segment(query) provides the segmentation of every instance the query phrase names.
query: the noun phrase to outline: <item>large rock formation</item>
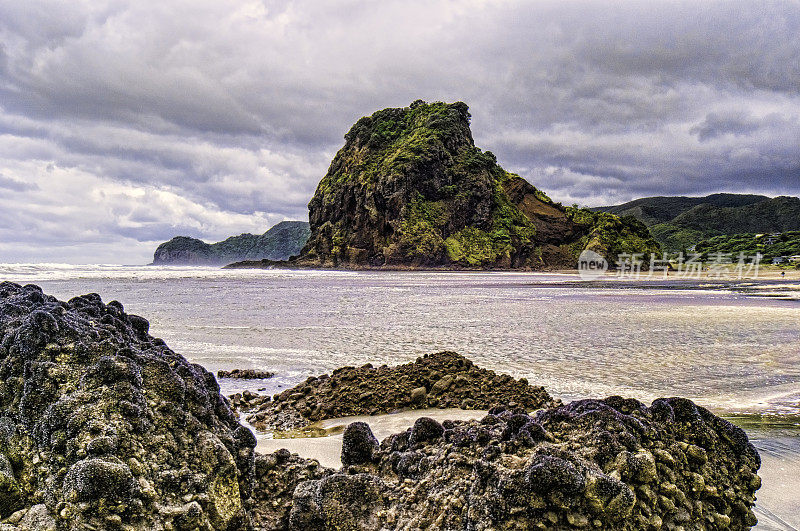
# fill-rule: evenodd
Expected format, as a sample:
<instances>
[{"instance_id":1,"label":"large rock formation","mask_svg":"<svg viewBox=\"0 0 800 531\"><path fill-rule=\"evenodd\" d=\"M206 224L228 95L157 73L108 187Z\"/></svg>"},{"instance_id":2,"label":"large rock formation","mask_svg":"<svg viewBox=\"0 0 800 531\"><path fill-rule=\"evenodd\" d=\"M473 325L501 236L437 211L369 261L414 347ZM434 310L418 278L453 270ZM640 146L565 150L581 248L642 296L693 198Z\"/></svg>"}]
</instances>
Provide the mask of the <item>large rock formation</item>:
<instances>
[{"instance_id":1,"label":"large rock formation","mask_svg":"<svg viewBox=\"0 0 800 531\"><path fill-rule=\"evenodd\" d=\"M336 155L309 205L311 236L297 265L360 267L368 266L522 268L575 267L579 252L588 247L613 260L619 252L658 252L658 246L641 223L631 218L562 207L519 176L501 169L492 153L479 150L472 141L467 104L459 102L454 104L415 102L408 108L386 109L360 119L345 136L345 145Z\"/></svg>"},{"instance_id":2,"label":"large rock formation","mask_svg":"<svg viewBox=\"0 0 800 531\"><path fill-rule=\"evenodd\" d=\"M311 469L308 480L297 480L288 517L289 528L308 531L331 529L468 529L472 530L553 529L747 529L757 522L752 510L760 479L756 474L761 460L742 430L684 399L659 399L648 408L634 400L613 397L602 401L586 400L528 415L522 410L495 409L481 421L439 423L429 418L421 418L406 432L388 437L374 451L357 453L338 474ZM369 448L372 434L360 428L352 432L353 443Z\"/></svg>"},{"instance_id":3,"label":"large rock formation","mask_svg":"<svg viewBox=\"0 0 800 531\"><path fill-rule=\"evenodd\" d=\"M293 256L299 255L310 234L309 223L301 221L284 221L275 225L262 235L242 234L213 244L209 244L195 238L179 236L159 245L154 254L153 265L222 265L244 260L286 260Z\"/></svg>"},{"instance_id":4,"label":"large rock formation","mask_svg":"<svg viewBox=\"0 0 800 531\"><path fill-rule=\"evenodd\" d=\"M0 291L0 520L9 517L24 529L166 530L171 529L238 530L247 528L253 476L255 438L249 430L238 423L211 374L170 350L162 340L148 336L148 321L126 313L118 302L103 304L98 295L90 294L62 302L43 294L40 288L3 282Z\"/></svg>"},{"instance_id":5,"label":"large rock formation","mask_svg":"<svg viewBox=\"0 0 800 531\"><path fill-rule=\"evenodd\" d=\"M404 409L421 409L430 407L484 410L500 405L521 406L529 411L557 404L541 386L533 386L523 379L517 380L508 375L476 367L471 361L454 352L441 352L420 357L414 362L393 367L383 366L341 367L331 374L309 378L301 384L276 395L272 401L263 402L249 413L248 421L258 428L283 430L301 428L312 422L332 418L393 412Z\"/></svg>"}]
</instances>

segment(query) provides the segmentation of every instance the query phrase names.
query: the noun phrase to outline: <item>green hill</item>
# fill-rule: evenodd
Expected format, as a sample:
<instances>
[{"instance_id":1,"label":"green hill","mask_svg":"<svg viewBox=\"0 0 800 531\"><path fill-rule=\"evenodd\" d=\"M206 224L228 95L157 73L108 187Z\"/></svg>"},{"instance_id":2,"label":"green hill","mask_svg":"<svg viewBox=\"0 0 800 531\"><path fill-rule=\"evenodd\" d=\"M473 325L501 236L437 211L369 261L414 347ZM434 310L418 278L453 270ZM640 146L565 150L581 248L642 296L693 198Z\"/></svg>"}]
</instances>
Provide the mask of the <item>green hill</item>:
<instances>
[{"instance_id":1,"label":"green hill","mask_svg":"<svg viewBox=\"0 0 800 531\"><path fill-rule=\"evenodd\" d=\"M714 207L733 208L749 205L769 200L768 196L733 194L714 194L704 197L664 196L642 198L619 205L593 208L592 210L603 211L622 216L627 215L632 215L649 226L670 221L678 215L700 205L709 205Z\"/></svg>"},{"instance_id":2,"label":"green hill","mask_svg":"<svg viewBox=\"0 0 800 531\"><path fill-rule=\"evenodd\" d=\"M774 233L800 230L800 198L783 196L774 198L759 195L715 194L707 197L653 197L640 199L616 206L600 207L592 210L608 212L620 215L632 215L647 225L655 238L666 251L677 251L690 247L703 240L722 235L765 233Z\"/></svg>"},{"instance_id":3,"label":"green hill","mask_svg":"<svg viewBox=\"0 0 800 531\"><path fill-rule=\"evenodd\" d=\"M242 234L213 244L209 244L198 239L184 236L179 236L159 245L155 252L153 265L222 265L241 260L285 260L292 256L298 255L308 239L310 232L309 223L301 221L284 221L275 225L262 235Z\"/></svg>"},{"instance_id":4,"label":"green hill","mask_svg":"<svg viewBox=\"0 0 800 531\"><path fill-rule=\"evenodd\" d=\"M718 236L702 241L696 245L695 251L709 257L717 253L729 254L735 257L742 253L746 256L754 256L759 252L763 257L762 263L771 263L773 258L799 256L800 252L800 231L791 231L778 234L760 234L748 233L729 236Z\"/></svg>"}]
</instances>

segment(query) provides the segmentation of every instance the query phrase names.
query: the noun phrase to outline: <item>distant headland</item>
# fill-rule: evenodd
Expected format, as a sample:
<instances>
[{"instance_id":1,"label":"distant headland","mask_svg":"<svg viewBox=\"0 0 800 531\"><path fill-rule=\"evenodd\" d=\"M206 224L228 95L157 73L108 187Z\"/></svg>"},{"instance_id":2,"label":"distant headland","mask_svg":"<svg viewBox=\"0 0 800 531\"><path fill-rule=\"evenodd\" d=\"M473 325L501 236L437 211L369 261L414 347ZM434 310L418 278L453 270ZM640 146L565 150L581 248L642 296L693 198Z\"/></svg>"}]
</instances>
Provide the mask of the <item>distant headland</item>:
<instances>
[{"instance_id":1,"label":"distant headland","mask_svg":"<svg viewBox=\"0 0 800 531\"><path fill-rule=\"evenodd\" d=\"M308 239L310 232L308 223L304 221L284 221L275 225L262 235L244 234L228 238L223 241L211 244L195 238L179 236L159 245L154 254L153 265L222 265L237 261L266 259L273 260L285 260L299 254Z\"/></svg>"}]
</instances>

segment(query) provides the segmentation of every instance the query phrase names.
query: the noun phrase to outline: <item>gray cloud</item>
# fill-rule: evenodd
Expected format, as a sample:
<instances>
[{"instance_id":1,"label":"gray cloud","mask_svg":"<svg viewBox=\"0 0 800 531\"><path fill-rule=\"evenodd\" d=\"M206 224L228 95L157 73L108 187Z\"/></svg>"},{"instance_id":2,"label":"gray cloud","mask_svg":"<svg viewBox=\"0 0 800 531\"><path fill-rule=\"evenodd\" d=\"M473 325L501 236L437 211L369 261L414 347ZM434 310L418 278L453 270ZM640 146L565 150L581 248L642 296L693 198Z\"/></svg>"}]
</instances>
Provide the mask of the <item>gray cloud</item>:
<instances>
[{"instance_id":1,"label":"gray cloud","mask_svg":"<svg viewBox=\"0 0 800 531\"><path fill-rule=\"evenodd\" d=\"M759 121L754 119L748 115L740 112L736 112L727 114L709 113L703 121L690 129L690 133L696 134L700 141L706 141L727 134L739 136L746 135L758 130L760 126Z\"/></svg>"},{"instance_id":2,"label":"gray cloud","mask_svg":"<svg viewBox=\"0 0 800 531\"><path fill-rule=\"evenodd\" d=\"M724 135L743 136L751 136L759 130L768 128L772 130L771 138L774 134L779 134L781 130L798 130L797 116L787 120L778 113L771 113L757 119L745 111L736 110L723 113L712 112L707 115L704 120L691 128L690 133L695 134L701 142L717 138Z\"/></svg>"},{"instance_id":3,"label":"gray cloud","mask_svg":"<svg viewBox=\"0 0 800 531\"><path fill-rule=\"evenodd\" d=\"M800 40L800 8L796 2L514 2L452 1L320 2L314 5L269 0L197 1L186 4L122 0L77 3L64 0L0 4L0 187L13 191L14 201L0 196L0 206L15 215L0 217L0 260L37 260L36 242L63 250L46 259L115 256L104 248L124 249L128 260L147 262L153 242L181 233L211 240L246 231L260 232L281 219L304 219L307 203L349 126L362 116L387 106L403 106L416 99L466 101L471 107L476 144L495 153L501 163L565 203L602 204L657 194L700 194L719 191L800 194Z\"/></svg>"},{"instance_id":4,"label":"gray cloud","mask_svg":"<svg viewBox=\"0 0 800 531\"><path fill-rule=\"evenodd\" d=\"M38 186L33 183L28 183L20 181L7 177L0 173L0 189L3 189L16 192L23 192L27 191L38 190Z\"/></svg>"}]
</instances>

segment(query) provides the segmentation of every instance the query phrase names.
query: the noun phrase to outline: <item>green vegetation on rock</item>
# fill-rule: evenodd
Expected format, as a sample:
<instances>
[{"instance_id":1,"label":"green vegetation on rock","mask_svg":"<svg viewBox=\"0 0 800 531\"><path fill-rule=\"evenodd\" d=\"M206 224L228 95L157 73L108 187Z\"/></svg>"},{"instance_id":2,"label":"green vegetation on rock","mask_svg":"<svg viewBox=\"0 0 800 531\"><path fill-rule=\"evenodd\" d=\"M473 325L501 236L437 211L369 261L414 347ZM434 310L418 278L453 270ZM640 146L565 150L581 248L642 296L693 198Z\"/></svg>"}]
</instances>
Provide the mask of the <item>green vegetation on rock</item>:
<instances>
[{"instance_id":1,"label":"green vegetation on rock","mask_svg":"<svg viewBox=\"0 0 800 531\"><path fill-rule=\"evenodd\" d=\"M595 251L607 257L614 263L614 259L620 255L639 253L643 254L643 261L648 262L651 255L659 256L661 251L659 244L651 235L644 224L632 216L625 216L621 217L608 213L570 207L566 210L572 220L581 225L587 227L588 232L581 242L583 248Z\"/></svg>"},{"instance_id":2,"label":"green vegetation on rock","mask_svg":"<svg viewBox=\"0 0 800 531\"><path fill-rule=\"evenodd\" d=\"M595 209L623 216L628 215L634 216L649 227L654 237L667 251L678 251L688 249L703 240L717 236L728 235L784 232L800 230L800 198L782 196L774 198L759 195L716 194L706 197L656 197L639 199L620 205Z\"/></svg>"},{"instance_id":3,"label":"green vegetation on rock","mask_svg":"<svg viewBox=\"0 0 800 531\"><path fill-rule=\"evenodd\" d=\"M602 251L651 252L659 249L643 225L620 221L614 216L599 217L587 212L581 222L573 221L576 216L520 177L498 166L495 154L475 147L469 125L470 116L466 103L425 103L419 99L406 108L385 109L358 120L345 137L345 144L336 155L308 207L312 234L301 256L300 263L350 267L373 266L507 268L575 267L577 256L589 242Z\"/></svg>"}]
</instances>

